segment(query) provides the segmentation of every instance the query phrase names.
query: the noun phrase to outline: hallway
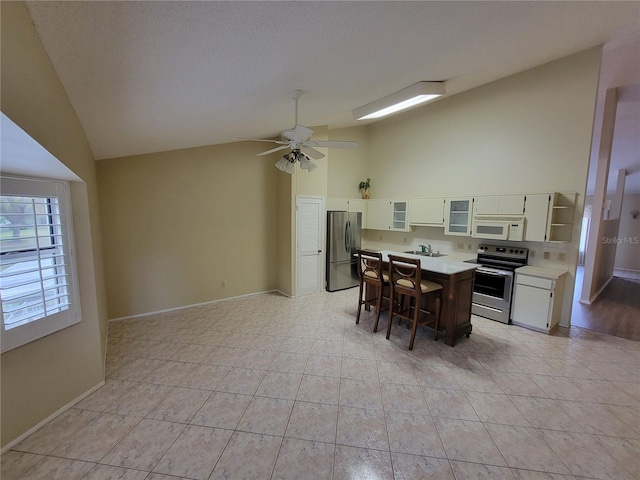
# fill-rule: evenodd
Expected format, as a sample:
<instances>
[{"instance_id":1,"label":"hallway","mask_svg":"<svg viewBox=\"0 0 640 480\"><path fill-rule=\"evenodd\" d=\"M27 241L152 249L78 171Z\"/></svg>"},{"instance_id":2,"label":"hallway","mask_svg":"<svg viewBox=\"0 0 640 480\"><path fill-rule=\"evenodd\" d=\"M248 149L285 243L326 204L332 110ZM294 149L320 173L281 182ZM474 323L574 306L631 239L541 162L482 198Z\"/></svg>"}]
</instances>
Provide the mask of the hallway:
<instances>
[{"instance_id":1,"label":"hallway","mask_svg":"<svg viewBox=\"0 0 640 480\"><path fill-rule=\"evenodd\" d=\"M589 305L579 303L580 293L583 276L583 267L577 267L571 325L636 341L640 341L640 275L624 272L614 271L615 276L593 303Z\"/></svg>"}]
</instances>

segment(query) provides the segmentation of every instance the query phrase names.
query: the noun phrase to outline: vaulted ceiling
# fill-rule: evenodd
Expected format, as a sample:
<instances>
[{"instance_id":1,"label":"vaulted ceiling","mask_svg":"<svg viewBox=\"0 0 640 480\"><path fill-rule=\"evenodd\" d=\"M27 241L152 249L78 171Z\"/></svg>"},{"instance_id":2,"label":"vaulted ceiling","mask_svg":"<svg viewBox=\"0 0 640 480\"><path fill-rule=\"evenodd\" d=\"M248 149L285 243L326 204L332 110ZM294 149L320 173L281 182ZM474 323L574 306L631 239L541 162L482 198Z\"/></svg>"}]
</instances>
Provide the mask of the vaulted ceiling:
<instances>
[{"instance_id":1,"label":"vaulted ceiling","mask_svg":"<svg viewBox=\"0 0 640 480\"><path fill-rule=\"evenodd\" d=\"M83 2L28 1L27 6L41 40L83 126L96 159L100 159L229 142L235 137L271 137L294 124L294 109L288 92L302 88L299 123L306 125L327 125L332 128L354 125L351 110L422 80L447 81L448 96L621 37L640 30L640 10L637 2L312 2L217 2L91 1Z\"/></svg>"}]
</instances>

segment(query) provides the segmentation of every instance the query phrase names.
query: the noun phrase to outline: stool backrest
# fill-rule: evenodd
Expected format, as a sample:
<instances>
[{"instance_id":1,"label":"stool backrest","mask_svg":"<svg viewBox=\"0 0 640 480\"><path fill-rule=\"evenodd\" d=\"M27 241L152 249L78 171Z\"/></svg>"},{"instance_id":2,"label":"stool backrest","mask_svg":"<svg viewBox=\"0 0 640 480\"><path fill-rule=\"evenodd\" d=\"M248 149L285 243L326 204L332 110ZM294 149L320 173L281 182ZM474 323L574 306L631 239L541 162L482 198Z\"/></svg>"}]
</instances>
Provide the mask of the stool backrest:
<instances>
[{"instance_id":1,"label":"stool backrest","mask_svg":"<svg viewBox=\"0 0 640 480\"><path fill-rule=\"evenodd\" d=\"M388 275L393 289L399 293L403 293L414 295L421 292L421 264L420 259L411 258L393 255L389 255L389 268Z\"/></svg>"},{"instance_id":2,"label":"stool backrest","mask_svg":"<svg viewBox=\"0 0 640 480\"><path fill-rule=\"evenodd\" d=\"M369 279L383 281L383 270L382 253L364 249L357 250L357 266L358 274L360 279Z\"/></svg>"}]
</instances>

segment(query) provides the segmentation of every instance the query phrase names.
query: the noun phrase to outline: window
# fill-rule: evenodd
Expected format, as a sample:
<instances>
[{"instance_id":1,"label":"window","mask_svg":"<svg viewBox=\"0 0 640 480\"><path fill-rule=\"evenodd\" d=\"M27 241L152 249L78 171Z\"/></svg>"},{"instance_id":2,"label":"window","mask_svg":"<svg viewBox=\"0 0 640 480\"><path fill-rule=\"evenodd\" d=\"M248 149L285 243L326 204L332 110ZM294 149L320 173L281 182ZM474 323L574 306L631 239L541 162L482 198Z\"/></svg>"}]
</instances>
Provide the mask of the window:
<instances>
[{"instance_id":1,"label":"window","mask_svg":"<svg viewBox=\"0 0 640 480\"><path fill-rule=\"evenodd\" d=\"M70 226L70 214L67 183L61 181L7 177L0 178L0 296L2 320L1 331L2 352L15 348L76 323L80 320L76 306L74 284L75 270L73 262Z\"/></svg>"}]
</instances>

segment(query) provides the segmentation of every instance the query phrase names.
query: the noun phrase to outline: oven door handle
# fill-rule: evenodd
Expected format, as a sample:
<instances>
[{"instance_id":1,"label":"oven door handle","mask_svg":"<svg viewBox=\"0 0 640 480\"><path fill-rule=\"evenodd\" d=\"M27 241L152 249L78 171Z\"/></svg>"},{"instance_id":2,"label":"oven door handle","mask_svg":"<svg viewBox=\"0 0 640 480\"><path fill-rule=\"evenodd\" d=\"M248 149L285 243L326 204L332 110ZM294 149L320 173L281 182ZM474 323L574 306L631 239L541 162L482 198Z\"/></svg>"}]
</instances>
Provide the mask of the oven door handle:
<instances>
[{"instance_id":1,"label":"oven door handle","mask_svg":"<svg viewBox=\"0 0 640 480\"><path fill-rule=\"evenodd\" d=\"M493 276L502 277L508 276L511 277L513 276L513 272L498 270L490 270L485 268L479 267L475 270L481 273Z\"/></svg>"}]
</instances>

